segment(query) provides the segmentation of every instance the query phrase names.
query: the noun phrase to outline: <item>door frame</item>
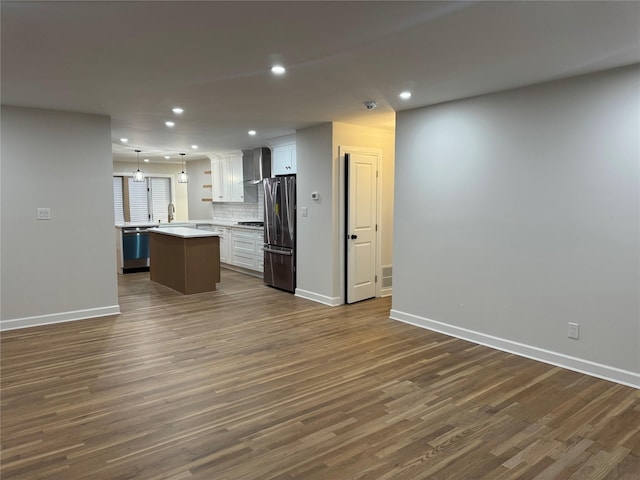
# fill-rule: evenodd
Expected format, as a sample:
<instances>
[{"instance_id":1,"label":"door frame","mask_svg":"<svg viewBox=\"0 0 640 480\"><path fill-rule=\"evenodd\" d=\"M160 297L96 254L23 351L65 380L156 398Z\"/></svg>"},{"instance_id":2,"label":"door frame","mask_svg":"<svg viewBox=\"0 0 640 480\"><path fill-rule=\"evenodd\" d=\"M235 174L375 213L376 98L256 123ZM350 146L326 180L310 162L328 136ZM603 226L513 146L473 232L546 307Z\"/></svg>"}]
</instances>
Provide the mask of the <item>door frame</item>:
<instances>
[{"instance_id":1,"label":"door frame","mask_svg":"<svg viewBox=\"0 0 640 480\"><path fill-rule=\"evenodd\" d=\"M381 193L382 177L382 150L378 148L368 147L357 147L338 145L339 170L339 206L338 210L339 234L340 296L340 304L346 304L346 290L347 286L346 281L347 272L346 265L346 224L347 220L346 215L347 201L346 192L347 188L346 183L346 168L345 153L360 153L377 155L378 159L376 168L378 173L376 180L376 223L378 227L376 234L375 274L378 280L376 283L375 294L376 298L381 296L381 280L382 276L381 267L381 237L382 227L381 223L382 217Z\"/></svg>"}]
</instances>

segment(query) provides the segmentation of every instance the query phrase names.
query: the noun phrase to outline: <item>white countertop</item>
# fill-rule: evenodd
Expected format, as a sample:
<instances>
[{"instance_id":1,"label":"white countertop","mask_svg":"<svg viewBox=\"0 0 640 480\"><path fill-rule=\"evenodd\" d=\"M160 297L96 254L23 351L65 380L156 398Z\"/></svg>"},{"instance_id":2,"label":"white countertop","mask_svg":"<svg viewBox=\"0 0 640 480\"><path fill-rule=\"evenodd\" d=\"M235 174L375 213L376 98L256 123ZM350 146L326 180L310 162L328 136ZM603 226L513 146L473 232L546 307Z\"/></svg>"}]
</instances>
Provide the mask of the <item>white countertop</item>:
<instances>
[{"instance_id":1,"label":"white countertop","mask_svg":"<svg viewBox=\"0 0 640 480\"><path fill-rule=\"evenodd\" d=\"M116 224L115 227L119 229L125 228L142 227L150 227L157 226L157 223L147 222L123 222L125 223Z\"/></svg>"},{"instance_id":2,"label":"white countertop","mask_svg":"<svg viewBox=\"0 0 640 480\"><path fill-rule=\"evenodd\" d=\"M120 229L122 228L145 227L173 228L174 227L195 227L195 222L182 222L162 223L160 224L152 222L123 222L125 223L116 224L115 227Z\"/></svg>"},{"instance_id":3,"label":"white countertop","mask_svg":"<svg viewBox=\"0 0 640 480\"><path fill-rule=\"evenodd\" d=\"M238 225L236 220L208 220L205 219L201 220L190 220L187 222L183 222L161 223L161 224L150 222L127 222L114 225L118 229L140 227L149 228L154 227L162 229L181 227L195 228L198 225L206 225L228 227L238 228L257 231L263 231L264 227L259 227L243 225Z\"/></svg>"},{"instance_id":4,"label":"white countertop","mask_svg":"<svg viewBox=\"0 0 640 480\"><path fill-rule=\"evenodd\" d=\"M188 221L189 223L198 224L215 224L219 223L218 221L210 219L189 219Z\"/></svg>"},{"instance_id":5,"label":"white countertop","mask_svg":"<svg viewBox=\"0 0 640 480\"><path fill-rule=\"evenodd\" d=\"M264 227L251 226L245 225L240 225L235 224L228 226L231 228L243 229L259 231L263 231L264 229Z\"/></svg>"},{"instance_id":6,"label":"white countertop","mask_svg":"<svg viewBox=\"0 0 640 480\"><path fill-rule=\"evenodd\" d=\"M197 221L197 223L206 223L214 225L229 226L235 226L238 222L234 220L208 220L205 222Z\"/></svg>"},{"instance_id":7,"label":"white countertop","mask_svg":"<svg viewBox=\"0 0 640 480\"><path fill-rule=\"evenodd\" d=\"M220 236L220 233L211 231L185 227L164 227L160 228L151 228L147 231L151 232L169 235L184 238L196 238L209 237Z\"/></svg>"},{"instance_id":8,"label":"white countertop","mask_svg":"<svg viewBox=\"0 0 640 480\"><path fill-rule=\"evenodd\" d=\"M259 227L243 225L238 225L237 220L217 220L189 220L189 223L200 225L207 225L229 227L238 228L259 231L263 231L265 227ZM257 221L262 221L260 220L254 220Z\"/></svg>"}]
</instances>

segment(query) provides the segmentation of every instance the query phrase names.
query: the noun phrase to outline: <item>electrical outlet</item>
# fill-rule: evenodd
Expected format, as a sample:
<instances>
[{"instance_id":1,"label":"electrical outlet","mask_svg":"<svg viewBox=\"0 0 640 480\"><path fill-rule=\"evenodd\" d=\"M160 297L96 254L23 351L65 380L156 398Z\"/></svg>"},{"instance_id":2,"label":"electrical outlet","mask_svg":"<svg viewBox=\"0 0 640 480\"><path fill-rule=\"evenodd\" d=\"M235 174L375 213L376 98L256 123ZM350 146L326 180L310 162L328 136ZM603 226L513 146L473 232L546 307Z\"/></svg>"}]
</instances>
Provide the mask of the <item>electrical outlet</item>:
<instances>
[{"instance_id":1,"label":"electrical outlet","mask_svg":"<svg viewBox=\"0 0 640 480\"><path fill-rule=\"evenodd\" d=\"M49 220L51 219L51 215L50 208L37 207L37 219L40 220Z\"/></svg>"},{"instance_id":2,"label":"electrical outlet","mask_svg":"<svg viewBox=\"0 0 640 480\"><path fill-rule=\"evenodd\" d=\"M576 323L568 322L568 337L572 339L579 339L579 329L580 325Z\"/></svg>"}]
</instances>

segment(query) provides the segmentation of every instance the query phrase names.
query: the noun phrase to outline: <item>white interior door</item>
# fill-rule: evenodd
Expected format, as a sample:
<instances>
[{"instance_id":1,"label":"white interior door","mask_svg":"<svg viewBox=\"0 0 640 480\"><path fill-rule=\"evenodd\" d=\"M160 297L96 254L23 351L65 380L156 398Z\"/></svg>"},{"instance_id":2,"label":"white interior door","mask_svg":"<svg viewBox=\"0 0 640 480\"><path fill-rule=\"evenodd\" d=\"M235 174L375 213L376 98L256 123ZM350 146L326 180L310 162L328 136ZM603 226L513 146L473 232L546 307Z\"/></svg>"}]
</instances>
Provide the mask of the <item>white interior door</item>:
<instances>
[{"instance_id":1,"label":"white interior door","mask_svg":"<svg viewBox=\"0 0 640 480\"><path fill-rule=\"evenodd\" d=\"M377 218L377 181L378 155L371 153L360 153L352 152L345 154L345 162L347 170L347 237L346 252L347 274L346 283L347 303L352 303L374 297L376 293L376 264L377 242L376 224Z\"/></svg>"}]
</instances>

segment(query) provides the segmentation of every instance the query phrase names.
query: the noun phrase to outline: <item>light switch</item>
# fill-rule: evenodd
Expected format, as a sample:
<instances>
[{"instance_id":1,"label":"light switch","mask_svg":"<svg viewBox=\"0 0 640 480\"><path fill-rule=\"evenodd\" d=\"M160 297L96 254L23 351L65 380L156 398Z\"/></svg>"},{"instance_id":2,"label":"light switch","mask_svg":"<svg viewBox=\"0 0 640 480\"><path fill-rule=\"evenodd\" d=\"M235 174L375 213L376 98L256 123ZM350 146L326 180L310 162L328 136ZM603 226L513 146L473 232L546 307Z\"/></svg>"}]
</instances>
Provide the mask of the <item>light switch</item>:
<instances>
[{"instance_id":1,"label":"light switch","mask_svg":"<svg viewBox=\"0 0 640 480\"><path fill-rule=\"evenodd\" d=\"M301 207L301 213L302 217L307 217L308 215L308 207Z\"/></svg>"},{"instance_id":2,"label":"light switch","mask_svg":"<svg viewBox=\"0 0 640 480\"><path fill-rule=\"evenodd\" d=\"M38 209L37 207L37 219L40 220L50 220L51 218L50 208L43 208L39 207Z\"/></svg>"}]
</instances>

